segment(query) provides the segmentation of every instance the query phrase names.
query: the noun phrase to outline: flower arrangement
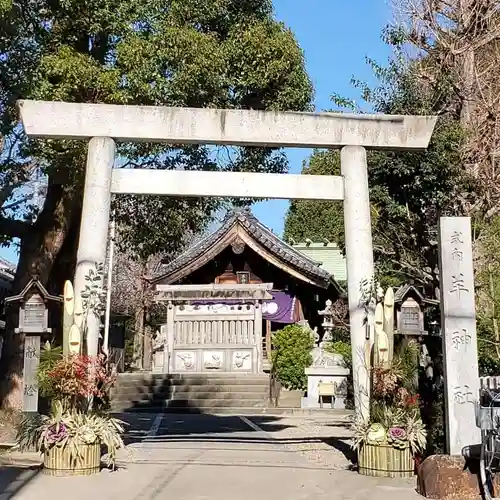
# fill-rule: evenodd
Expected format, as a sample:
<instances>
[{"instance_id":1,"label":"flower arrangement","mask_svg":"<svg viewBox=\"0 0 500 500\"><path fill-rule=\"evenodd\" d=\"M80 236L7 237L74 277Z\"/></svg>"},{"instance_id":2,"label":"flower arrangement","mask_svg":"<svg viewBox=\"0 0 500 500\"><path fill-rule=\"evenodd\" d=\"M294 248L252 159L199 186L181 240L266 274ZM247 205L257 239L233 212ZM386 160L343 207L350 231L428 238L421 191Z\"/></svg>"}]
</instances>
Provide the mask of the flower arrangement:
<instances>
[{"instance_id":1,"label":"flower arrangement","mask_svg":"<svg viewBox=\"0 0 500 500\"><path fill-rule=\"evenodd\" d=\"M41 368L38 373L39 390L42 396L49 398L56 398L61 401L64 409L77 408L84 410L90 400L95 404L102 405L115 379L107 370L104 356L91 357L84 355L73 355L68 357L62 357L54 362Z\"/></svg>"},{"instance_id":2,"label":"flower arrangement","mask_svg":"<svg viewBox=\"0 0 500 500\"><path fill-rule=\"evenodd\" d=\"M427 436L425 427L420 416L420 402L415 380L418 367L416 363L417 345L413 343L409 343L389 366L381 365L373 367L371 371L372 379L372 397L370 407L370 417L368 421L358 420L353 423L353 448L358 450L365 444L375 445L380 444L388 445L401 450L409 449L414 456L424 451L426 446Z\"/></svg>"},{"instance_id":3,"label":"flower arrangement","mask_svg":"<svg viewBox=\"0 0 500 500\"><path fill-rule=\"evenodd\" d=\"M399 410L394 412L387 408L383 423L362 420L358 420L353 423L353 448L358 450L365 443L373 445L380 444L387 444L397 449L405 449L409 448L413 456L414 456L424 451L427 440L427 433L424 425L420 417L416 411L412 412L406 412Z\"/></svg>"},{"instance_id":4,"label":"flower arrangement","mask_svg":"<svg viewBox=\"0 0 500 500\"><path fill-rule=\"evenodd\" d=\"M124 431L123 422L111 417L107 414L94 412L84 412L73 409L65 410L61 401L55 401L49 416L40 414L25 417L19 426L17 441L20 450L35 449L44 454L54 447L66 448L70 457L70 461L75 462L82 454L83 446L96 444L103 445L107 448L107 466L115 467L116 452L124 446L121 435Z\"/></svg>"},{"instance_id":5,"label":"flower arrangement","mask_svg":"<svg viewBox=\"0 0 500 500\"><path fill-rule=\"evenodd\" d=\"M51 410L48 415L27 415L18 427L17 444L20 450L33 448L44 454L44 464L55 476L60 472L75 472L92 473L99 472L102 446L107 449L108 466L114 466L116 461L116 451L124 446L121 435L124 431L124 423L110 416L106 411L107 396L114 381L104 356L91 357L80 353L74 354L47 343L41 353L37 376L40 395L51 401ZM85 291L81 294L82 302L82 317L81 332L85 334L88 315L93 314L98 317L102 311L102 287L104 267L102 263L96 265L96 270L90 270L86 278ZM63 321L63 337L75 326L74 310L71 314L65 310Z\"/></svg>"},{"instance_id":6,"label":"flower arrangement","mask_svg":"<svg viewBox=\"0 0 500 500\"><path fill-rule=\"evenodd\" d=\"M19 426L17 442L20 450L32 448L44 453L55 447L66 448L73 462L82 455L82 447L86 445L99 444L107 448L108 466L115 466L116 451L124 446L121 436L124 430L124 423L108 415L103 409L105 397L115 379L109 374L102 356L94 358L83 355L56 358L45 355L46 362L40 364L38 376L41 395L53 400L50 415L30 415L24 418Z\"/></svg>"}]
</instances>

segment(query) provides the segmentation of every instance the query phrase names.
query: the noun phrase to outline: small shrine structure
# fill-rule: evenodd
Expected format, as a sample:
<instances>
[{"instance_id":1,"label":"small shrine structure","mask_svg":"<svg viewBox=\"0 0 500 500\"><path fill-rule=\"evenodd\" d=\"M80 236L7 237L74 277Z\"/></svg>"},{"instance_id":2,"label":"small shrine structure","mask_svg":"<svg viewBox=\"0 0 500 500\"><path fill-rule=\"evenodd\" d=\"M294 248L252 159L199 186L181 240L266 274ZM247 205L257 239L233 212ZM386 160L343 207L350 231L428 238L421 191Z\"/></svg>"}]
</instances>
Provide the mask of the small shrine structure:
<instances>
[{"instance_id":1,"label":"small shrine structure","mask_svg":"<svg viewBox=\"0 0 500 500\"><path fill-rule=\"evenodd\" d=\"M42 337L52 330L48 327L50 303L62 304L63 297L50 295L37 277L33 277L18 295L7 297L5 301L6 305L19 303L19 321L18 326L15 330L15 334L24 335L24 343L23 356L24 360L23 371L23 412L38 412L38 390L37 373L40 357L40 346Z\"/></svg>"},{"instance_id":2,"label":"small shrine structure","mask_svg":"<svg viewBox=\"0 0 500 500\"><path fill-rule=\"evenodd\" d=\"M229 213L220 228L188 249L175 260L161 264L151 281L156 290L156 301L164 305L165 314L153 347L153 359L154 371L168 373L248 372L259 373L270 369L271 332L306 319L312 327L321 327L322 318L316 311L328 299L335 300L344 293L334 277L314 261L283 241L256 219L247 208Z\"/></svg>"},{"instance_id":3,"label":"small shrine structure","mask_svg":"<svg viewBox=\"0 0 500 500\"><path fill-rule=\"evenodd\" d=\"M427 307L439 307L439 301L425 297L414 284L405 284L396 290L394 297L394 302L396 314L396 328L395 333L397 334L413 336L414 335L418 336L427 335L426 324L425 326L424 315Z\"/></svg>"}]
</instances>

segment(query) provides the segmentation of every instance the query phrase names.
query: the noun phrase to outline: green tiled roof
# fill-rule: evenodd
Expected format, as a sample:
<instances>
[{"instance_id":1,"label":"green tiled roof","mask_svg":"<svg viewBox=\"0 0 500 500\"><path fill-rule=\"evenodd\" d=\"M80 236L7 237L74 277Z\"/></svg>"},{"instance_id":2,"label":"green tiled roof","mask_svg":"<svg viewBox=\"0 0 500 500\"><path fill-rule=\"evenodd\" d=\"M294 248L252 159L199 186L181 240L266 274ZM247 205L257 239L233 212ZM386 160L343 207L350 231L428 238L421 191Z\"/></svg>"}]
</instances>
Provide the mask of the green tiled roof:
<instances>
[{"instance_id":1,"label":"green tiled roof","mask_svg":"<svg viewBox=\"0 0 500 500\"><path fill-rule=\"evenodd\" d=\"M344 282L347 280L346 265L345 257L339 247L334 243L312 242L311 243L300 242L291 244L297 250L304 254L311 259L321 264L321 267L329 273L332 274L337 281Z\"/></svg>"}]
</instances>

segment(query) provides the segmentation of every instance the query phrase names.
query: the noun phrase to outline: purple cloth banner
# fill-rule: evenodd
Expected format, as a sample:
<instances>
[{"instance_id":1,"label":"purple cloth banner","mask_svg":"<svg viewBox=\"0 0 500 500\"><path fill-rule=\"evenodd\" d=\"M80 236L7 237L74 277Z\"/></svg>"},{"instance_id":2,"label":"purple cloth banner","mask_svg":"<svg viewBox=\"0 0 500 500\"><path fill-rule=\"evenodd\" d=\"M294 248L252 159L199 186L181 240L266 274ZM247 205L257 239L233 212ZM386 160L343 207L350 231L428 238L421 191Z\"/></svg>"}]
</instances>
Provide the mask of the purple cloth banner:
<instances>
[{"instance_id":1,"label":"purple cloth banner","mask_svg":"<svg viewBox=\"0 0 500 500\"><path fill-rule=\"evenodd\" d=\"M272 291L273 299L263 301L262 308L263 319L278 323L291 324L296 321L295 314L296 299L285 292L279 291Z\"/></svg>"},{"instance_id":2,"label":"purple cloth banner","mask_svg":"<svg viewBox=\"0 0 500 500\"><path fill-rule=\"evenodd\" d=\"M297 316L296 307L297 303L295 298L282 291L271 291L273 298L268 300L264 300L262 304L262 313L263 319L278 323L291 324L295 323L298 320ZM231 299L217 299L215 300L198 300L190 302L194 305L222 304L227 305L237 305L243 303L249 303L249 300Z\"/></svg>"}]
</instances>

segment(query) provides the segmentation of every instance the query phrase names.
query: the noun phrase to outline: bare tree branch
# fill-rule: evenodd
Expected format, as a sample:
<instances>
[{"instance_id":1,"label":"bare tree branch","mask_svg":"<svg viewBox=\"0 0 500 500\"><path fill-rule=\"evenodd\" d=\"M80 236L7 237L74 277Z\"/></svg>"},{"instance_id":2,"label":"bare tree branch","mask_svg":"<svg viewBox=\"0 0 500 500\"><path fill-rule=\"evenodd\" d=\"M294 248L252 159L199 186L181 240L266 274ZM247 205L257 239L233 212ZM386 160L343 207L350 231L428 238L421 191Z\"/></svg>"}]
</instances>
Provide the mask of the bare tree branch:
<instances>
[{"instance_id":1,"label":"bare tree branch","mask_svg":"<svg viewBox=\"0 0 500 500\"><path fill-rule=\"evenodd\" d=\"M474 193L464 193L459 202L464 212L470 215L479 211L488 218L500 213L500 172L496 165L496 154L500 149L500 9L497 0L392 0L396 26L404 32L411 48L419 54L422 61L429 60L430 64L421 64L419 68L422 78L435 85L444 75L449 75L454 94L447 96L447 101L442 106L442 110L458 110L462 126L468 131L463 151L465 171L475 183Z\"/></svg>"}]
</instances>

